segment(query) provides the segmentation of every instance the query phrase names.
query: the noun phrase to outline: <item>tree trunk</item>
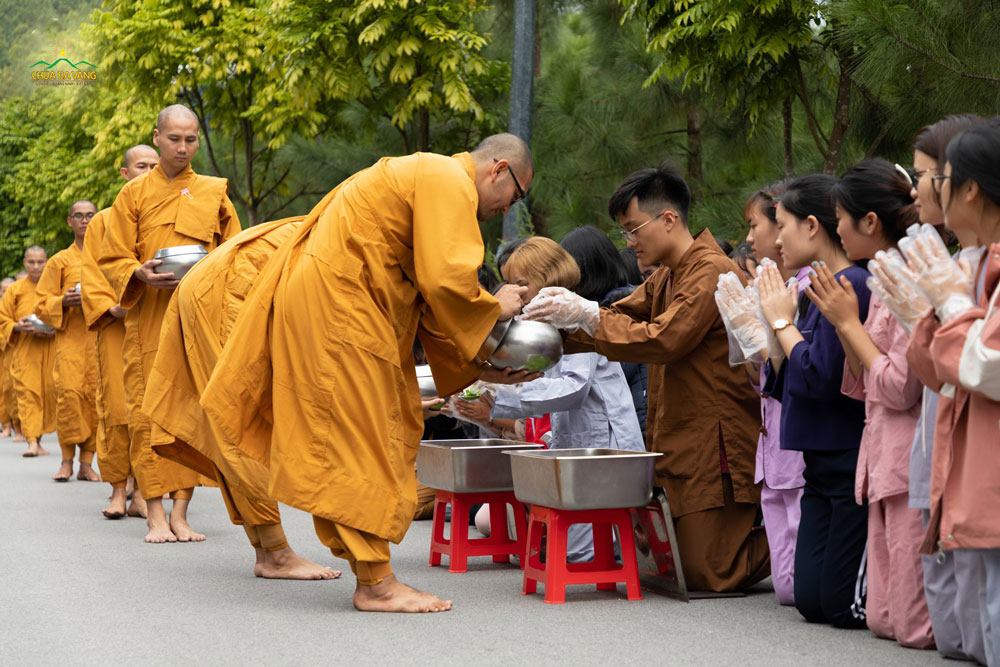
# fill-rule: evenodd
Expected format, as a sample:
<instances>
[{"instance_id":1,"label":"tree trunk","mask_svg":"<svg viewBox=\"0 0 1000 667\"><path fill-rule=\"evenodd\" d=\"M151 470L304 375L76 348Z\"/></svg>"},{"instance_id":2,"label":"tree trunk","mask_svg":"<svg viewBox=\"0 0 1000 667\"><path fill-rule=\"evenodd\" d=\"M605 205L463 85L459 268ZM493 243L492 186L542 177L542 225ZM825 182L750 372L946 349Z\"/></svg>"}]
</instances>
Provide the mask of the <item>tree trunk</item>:
<instances>
[{"instance_id":1,"label":"tree trunk","mask_svg":"<svg viewBox=\"0 0 1000 667\"><path fill-rule=\"evenodd\" d=\"M702 141L700 133L700 116L696 108L688 105L687 114L687 137L688 141L687 152L687 173L689 182L696 184L700 188L703 184L702 155Z\"/></svg>"},{"instance_id":2,"label":"tree trunk","mask_svg":"<svg viewBox=\"0 0 1000 667\"><path fill-rule=\"evenodd\" d=\"M510 100L509 131L524 140L530 147L532 130L533 80L535 71L536 37L536 0L514 0L514 35ZM519 220L528 214L526 203L519 203L503 216L502 238L507 241L518 237L520 230Z\"/></svg>"},{"instance_id":3,"label":"tree trunk","mask_svg":"<svg viewBox=\"0 0 1000 667\"><path fill-rule=\"evenodd\" d=\"M425 108L420 110L418 115L419 121L418 132L417 151L428 152L430 148L429 139L429 110Z\"/></svg>"},{"instance_id":4,"label":"tree trunk","mask_svg":"<svg viewBox=\"0 0 1000 667\"><path fill-rule=\"evenodd\" d=\"M846 60L843 56L838 56L840 71L838 82L838 88L834 112L833 125L829 140L828 149L824 162L824 173L835 174L839 167L841 153L847 130L850 124L849 114L851 89L852 84Z\"/></svg>"},{"instance_id":5,"label":"tree trunk","mask_svg":"<svg viewBox=\"0 0 1000 667\"><path fill-rule=\"evenodd\" d=\"M786 178L790 179L794 177L794 163L792 139L793 133L792 97L784 99L782 110L783 126L783 142L784 166Z\"/></svg>"}]
</instances>

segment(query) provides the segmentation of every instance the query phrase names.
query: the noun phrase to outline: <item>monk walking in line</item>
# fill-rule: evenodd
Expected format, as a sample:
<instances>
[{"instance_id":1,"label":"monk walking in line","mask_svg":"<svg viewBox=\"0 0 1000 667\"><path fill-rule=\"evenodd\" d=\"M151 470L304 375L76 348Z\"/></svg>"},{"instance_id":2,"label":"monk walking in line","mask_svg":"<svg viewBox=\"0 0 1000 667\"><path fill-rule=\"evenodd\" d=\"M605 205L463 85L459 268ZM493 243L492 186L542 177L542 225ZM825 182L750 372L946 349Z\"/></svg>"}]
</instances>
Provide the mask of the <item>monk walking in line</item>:
<instances>
[{"instance_id":1,"label":"monk walking in line","mask_svg":"<svg viewBox=\"0 0 1000 667\"><path fill-rule=\"evenodd\" d=\"M96 206L88 200L80 200L72 204L66 221L74 233L74 240L69 247L55 254L47 263L37 285L35 315L56 329L53 341L55 358L54 378L57 395L57 432L63 460L53 480L66 483L73 476L73 463L78 446L80 450L77 480L100 481L100 477L92 466L96 448L97 422L95 389L97 381L96 334L88 330L81 308L81 249L88 224L96 213Z\"/></svg>"},{"instance_id":2,"label":"monk walking in line","mask_svg":"<svg viewBox=\"0 0 1000 667\"><path fill-rule=\"evenodd\" d=\"M0 352L0 437L8 437L19 432L16 416L16 406L12 406L8 396L8 390L13 397L12 384L10 377L10 350L5 347ZM9 287L15 282L13 278L8 277L0 280L0 299Z\"/></svg>"},{"instance_id":3,"label":"monk walking in line","mask_svg":"<svg viewBox=\"0 0 1000 667\"><path fill-rule=\"evenodd\" d=\"M160 163L147 174L125 184L105 218L106 227L98 261L121 306L127 310L123 351L126 399L129 415L131 461L138 487L147 504L148 543L203 541L205 536L192 530L187 520L187 509L195 485L208 481L190 469L154 454L150 444L150 422L141 412L142 401L157 350L162 319L174 289L179 283L173 273L158 273L155 268L162 262L153 258L157 250L172 246L201 245L209 251L240 231L238 216L228 197L227 179L197 175L189 165L199 146L199 122L193 111L179 104L161 110L152 139L160 152ZM162 496L169 493L174 501L169 520L163 507Z\"/></svg>"},{"instance_id":4,"label":"monk walking in line","mask_svg":"<svg viewBox=\"0 0 1000 667\"><path fill-rule=\"evenodd\" d=\"M49 454L40 444L41 436L56 429L56 396L53 380L54 355L52 345L54 331L42 332L36 330L26 318L34 313L37 283L43 272L47 259L47 252L38 245L28 247L24 255L25 277L16 281L5 293L0 303L0 340L4 346L12 346L11 374L17 403L17 412L28 447L22 456L31 457Z\"/></svg>"},{"instance_id":5,"label":"monk walking in line","mask_svg":"<svg viewBox=\"0 0 1000 667\"><path fill-rule=\"evenodd\" d=\"M221 452L199 401L239 311L258 274L282 243L299 228L302 216L255 226L238 234L192 268L175 292L165 315L157 354L142 410L152 420L152 443L154 451L218 480L232 523L243 526L256 555L254 572L257 577L318 580L338 578L341 573L297 555L288 544L282 525L278 505L273 499L257 500L247 493L247 487ZM266 464L243 456L239 463L242 476L253 478L254 486L266 494L269 474Z\"/></svg>"},{"instance_id":6,"label":"monk walking in line","mask_svg":"<svg viewBox=\"0 0 1000 667\"><path fill-rule=\"evenodd\" d=\"M426 350L440 395L452 394L482 375L474 357L493 326L519 312L522 287L506 286L494 297L479 286L477 272L483 260L484 248L478 222L508 210L524 193L533 178L533 165L526 145L511 134L488 137L475 151L449 157L426 153L384 159L344 181L313 209L293 235L285 241L260 273L241 311L201 399L220 446L236 473L244 456L270 465L267 493L252 488L253 478L242 479L249 491L312 513L317 534L334 555L347 560L358 579L352 602L359 611L432 612L450 610L452 603L402 584L392 572L389 542L400 542L412 519L416 502L415 456L423 428L412 346L418 336ZM538 374L491 372L491 381L524 381Z\"/></svg>"},{"instance_id":7,"label":"monk walking in line","mask_svg":"<svg viewBox=\"0 0 1000 667\"><path fill-rule=\"evenodd\" d=\"M82 251L82 308L88 327L96 332L99 382L97 386L98 423L97 456L102 478L113 486L109 506L101 512L107 519L119 519L126 515L145 518L147 513L145 501L140 492L133 492L131 502L127 507L129 482L133 477L130 455L130 443L124 386L124 375L122 355L125 332L124 320L126 312L119 304L116 294L98 266L98 256L105 232L105 217L111 209L104 209L96 214L88 227ZM129 181L150 171L159 161L159 156L151 146L137 144L125 152L120 173L125 180Z\"/></svg>"}]
</instances>

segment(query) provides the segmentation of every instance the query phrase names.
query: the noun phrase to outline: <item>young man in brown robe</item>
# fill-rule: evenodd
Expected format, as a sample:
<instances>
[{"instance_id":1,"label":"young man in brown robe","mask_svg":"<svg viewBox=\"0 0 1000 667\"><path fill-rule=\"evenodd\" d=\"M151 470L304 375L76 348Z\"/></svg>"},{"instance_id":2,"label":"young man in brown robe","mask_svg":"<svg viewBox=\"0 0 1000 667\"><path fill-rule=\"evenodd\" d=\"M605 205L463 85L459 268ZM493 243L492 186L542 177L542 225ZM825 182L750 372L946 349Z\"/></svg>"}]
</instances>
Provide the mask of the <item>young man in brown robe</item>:
<instances>
[{"instance_id":1,"label":"young man in brown robe","mask_svg":"<svg viewBox=\"0 0 1000 667\"><path fill-rule=\"evenodd\" d=\"M657 460L656 483L666 491L674 517L679 551L687 586L694 590L728 592L741 590L769 576L769 552L764 529L755 526L761 490L754 483L755 450L760 426L759 400L741 366L730 367L728 337L713 297L719 275L739 268L721 250L707 228L693 236L688 225L689 189L684 180L667 166L633 172L610 197L609 212L641 263L661 266L630 296L605 309L561 288L547 288L525 308L525 316L576 332L567 341L566 352L595 351L612 360L649 364L649 406L646 436L651 450L664 454Z\"/></svg>"}]
</instances>

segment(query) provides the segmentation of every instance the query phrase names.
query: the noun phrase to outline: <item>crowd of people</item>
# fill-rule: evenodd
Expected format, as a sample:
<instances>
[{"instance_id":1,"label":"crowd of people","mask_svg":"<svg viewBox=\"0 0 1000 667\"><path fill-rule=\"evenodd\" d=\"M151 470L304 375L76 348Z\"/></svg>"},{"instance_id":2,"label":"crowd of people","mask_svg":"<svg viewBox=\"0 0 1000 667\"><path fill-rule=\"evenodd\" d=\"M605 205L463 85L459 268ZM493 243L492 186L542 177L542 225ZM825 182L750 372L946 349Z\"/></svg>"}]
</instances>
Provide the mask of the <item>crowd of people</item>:
<instances>
[{"instance_id":1,"label":"crowd of people","mask_svg":"<svg viewBox=\"0 0 1000 667\"><path fill-rule=\"evenodd\" d=\"M719 593L742 591L770 576L778 604L793 605L807 621L869 630L907 646L1000 665L1000 485L994 472L1000 459L1000 179L1000 120L951 115L919 132L911 168L874 158L853 166L839 178L818 173L764 185L745 202L746 240L735 247L691 227L689 185L668 165L635 171L610 195L608 213L621 229L624 251L594 226L579 227L557 242L540 236L510 242L495 257L502 284L486 265L478 222L508 210L529 190L535 172L529 149L513 135L491 135L469 153L385 158L333 188L308 214L242 229L223 180L194 174L190 163L198 147L198 119L188 108L176 104L160 112L150 145L128 150L120 172L127 182L108 209L81 198L68 211L75 242L49 259L41 246L24 250L25 274L2 284L0 343L4 347L2 422L26 442L25 457L43 456L42 435L56 430L62 458L53 480L103 480L113 486L105 517L144 516L147 543L202 541L186 519L195 486L218 486L232 522L245 530L260 577L328 580L341 573L296 555L283 532L278 502L312 513L317 535L358 577L352 602L362 611L445 611L453 603L405 586L392 572L389 547L429 505L413 468L420 438L484 436L534 441L552 448L601 447L659 452L654 479L670 500L687 587ZM563 331L565 356L543 374L477 364L477 351L497 322L515 317L546 322ZM210 252L182 278L159 270L158 249L198 244ZM590 529L574 525L569 535L569 560L593 558ZM429 363L440 398L420 399L414 367ZM485 507L469 520L489 532L489 511Z\"/></svg>"}]
</instances>

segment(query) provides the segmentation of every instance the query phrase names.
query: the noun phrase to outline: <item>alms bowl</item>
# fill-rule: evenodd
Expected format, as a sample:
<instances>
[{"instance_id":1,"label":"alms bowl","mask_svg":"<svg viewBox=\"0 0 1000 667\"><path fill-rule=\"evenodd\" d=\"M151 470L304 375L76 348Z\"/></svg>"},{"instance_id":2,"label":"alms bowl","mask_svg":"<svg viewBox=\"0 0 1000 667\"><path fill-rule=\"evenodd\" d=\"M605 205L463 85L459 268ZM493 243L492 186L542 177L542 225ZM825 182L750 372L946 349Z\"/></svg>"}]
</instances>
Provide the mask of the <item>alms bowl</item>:
<instances>
[{"instance_id":1,"label":"alms bowl","mask_svg":"<svg viewBox=\"0 0 1000 667\"><path fill-rule=\"evenodd\" d=\"M34 314L29 314L26 319L30 322L33 329L37 332L42 333L46 333L54 331L54 328L43 321Z\"/></svg>"},{"instance_id":2,"label":"alms bowl","mask_svg":"<svg viewBox=\"0 0 1000 667\"><path fill-rule=\"evenodd\" d=\"M162 263L154 267L154 272L160 274L173 273L175 278L179 280L199 261L209 253L202 245L186 245L165 248L159 250L154 254L154 259L162 260Z\"/></svg>"},{"instance_id":3,"label":"alms bowl","mask_svg":"<svg viewBox=\"0 0 1000 667\"><path fill-rule=\"evenodd\" d=\"M488 358L489 363L498 368L510 368L515 371L524 370L543 372L554 366L561 358L563 353L562 338L558 330L547 323L519 320L510 323L500 343Z\"/></svg>"}]
</instances>

